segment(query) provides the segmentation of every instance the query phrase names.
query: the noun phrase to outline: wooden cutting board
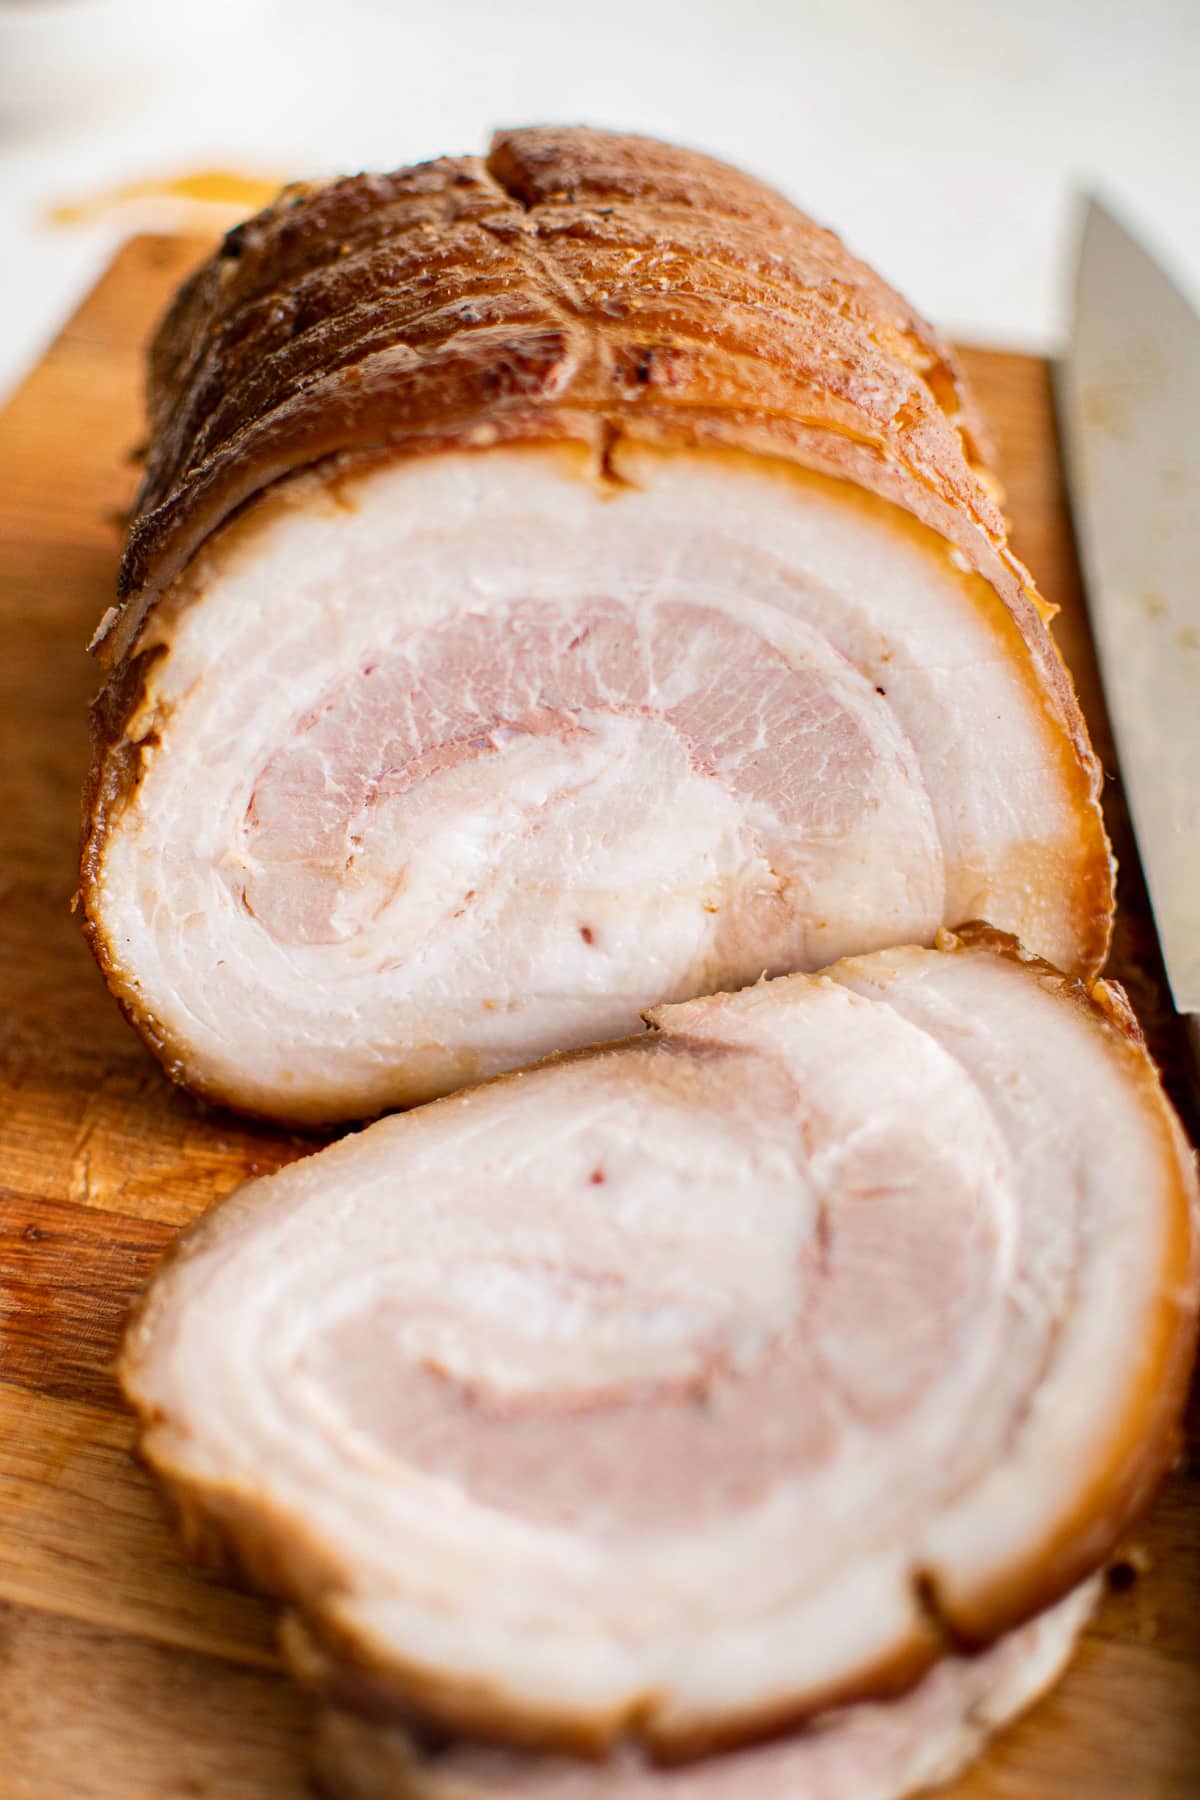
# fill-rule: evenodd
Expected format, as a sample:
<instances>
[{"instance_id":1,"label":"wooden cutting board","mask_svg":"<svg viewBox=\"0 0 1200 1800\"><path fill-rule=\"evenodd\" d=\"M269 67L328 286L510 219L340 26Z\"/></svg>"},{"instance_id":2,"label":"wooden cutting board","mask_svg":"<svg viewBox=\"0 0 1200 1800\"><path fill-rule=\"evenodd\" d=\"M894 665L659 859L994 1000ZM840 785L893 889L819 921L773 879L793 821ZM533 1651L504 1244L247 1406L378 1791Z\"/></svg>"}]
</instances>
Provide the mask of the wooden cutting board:
<instances>
[{"instance_id":1,"label":"wooden cutting board","mask_svg":"<svg viewBox=\"0 0 1200 1800\"><path fill-rule=\"evenodd\" d=\"M203 1107L169 1085L109 1000L72 916L79 786L88 757L86 707L98 677L83 648L113 592L121 516L136 483L142 345L169 292L205 249L189 240L145 236L127 245L0 419L0 1800L159 1800L166 1796L299 1796L305 1792L305 1743L311 1707L280 1673L270 1607L185 1567L154 1489L132 1456L133 1432L109 1373L128 1303L175 1232L240 1182L301 1155L308 1143ZM1200 1794L1200 1493L1194 1412L1189 1452L1110 1580L1108 1597L1067 1680L951 1791L961 1800L1169 1800ZM1124 812L1081 601L1056 456L1047 366L1034 357L970 351L965 358L995 430L1019 550L1063 612L1057 629L1107 769L1110 828L1122 860L1123 913L1115 959L1175 1089L1181 1057Z\"/></svg>"}]
</instances>

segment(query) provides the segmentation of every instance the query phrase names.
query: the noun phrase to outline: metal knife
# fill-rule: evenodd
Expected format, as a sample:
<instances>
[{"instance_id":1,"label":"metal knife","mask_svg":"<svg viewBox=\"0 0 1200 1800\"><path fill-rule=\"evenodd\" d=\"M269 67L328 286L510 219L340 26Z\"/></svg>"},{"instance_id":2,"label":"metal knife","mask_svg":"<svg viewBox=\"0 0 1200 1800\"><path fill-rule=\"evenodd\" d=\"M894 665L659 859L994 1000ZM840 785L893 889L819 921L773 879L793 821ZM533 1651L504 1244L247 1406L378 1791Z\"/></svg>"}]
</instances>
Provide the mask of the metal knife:
<instances>
[{"instance_id":1,"label":"metal knife","mask_svg":"<svg viewBox=\"0 0 1200 1800\"><path fill-rule=\"evenodd\" d=\"M1188 1021L1193 1047L1200 1055L1200 317L1146 252L1104 206L1087 201L1077 268L1071 342L1058 371L1058 396L1068 479L1092 627L1126 792L1174 1002Z\"/></svg>"}]
</instances>

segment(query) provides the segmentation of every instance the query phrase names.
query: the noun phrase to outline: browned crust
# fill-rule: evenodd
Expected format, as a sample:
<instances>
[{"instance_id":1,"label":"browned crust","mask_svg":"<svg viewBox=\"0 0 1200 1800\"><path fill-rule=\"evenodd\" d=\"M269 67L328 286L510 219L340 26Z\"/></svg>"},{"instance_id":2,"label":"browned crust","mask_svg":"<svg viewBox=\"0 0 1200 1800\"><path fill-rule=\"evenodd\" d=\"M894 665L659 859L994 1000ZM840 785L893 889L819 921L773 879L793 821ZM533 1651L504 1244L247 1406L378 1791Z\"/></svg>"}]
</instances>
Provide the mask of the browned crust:
<instances>
[{"instance_id":1,"label":"browned crust","mask_svg":"<svg viewBox=\"0 0 1200 1800\"><path fill-rule=\"evenodd\" d=\"M89 720L93 756L81 797L81 867L77 898L82 910L82 930L110 990L128 1022L162 1064L171 1079L217 1101L222 1096L205 1094L203 1083L192 1079L179 1055L159 1032L157 1023L124 971L103 927L99 874L107 839L140 780L143 753L154 741L152 736L135 742L126 729L144 702L147 672L161 652L157 650L135 651L120 660L91 706Z\"/></svg>"},{"instance_id":2,"label":"browned crust","mask_svg":"<svg viewBox=\"0 0 1200 1800\"><path fill-rule=\"evenodd\" d=\"M1156 1312L1124 1414L1115 1424L1105 1455L1082 1479L1077 1502L1067 1515L1053 1522L1038 1554L972 1593L947 1595L927 1569L911 1572L919 1618L911 1635L886 1658L799 1704L772 1700L718 1726L660 1724L652 1692L618 1714L583 1715L516 1707L506 1691L396 1659L346 1622L337 1603L353 1584L328 1551L289 1515L271 1515L257 1495L226 1483L202 1482L175 1465L154 1438L158 1416L139 1391L138 1357L128 1337L119 1372L125 1394L143 1421L145 1456L176 1501L188 1544L299 1609L285 1621L284 1645L295 1674L332 1702L386 1721L423 1724L534 1749L560 1748L580 1756L601 1756L622 1735L635 1732L662 1761L680 1761L780 1735L831 1707L904 1693L947 1651L981 1651L1058 1601L1105 1565L1146 1505L1178 1453L1200 1303L1200 1202L1195 1157L1172 1110L1123 989L1113 982L1081 982L1024 950L1015 939L980 922L938 937L942 954L997 956L1017 964L1065 1004L1077 1008L1122 1063L1161 1144L1166 1244ZM172 1246L131 1320L130 1333L169 1282L173 1262L199 1251L221 1222L218 1208ZM654 1039L642 1037L544 1059L535 1069L615 1051L644 1051ZM656 1010L645 1015L653 1032L672 1029ZM533 1071L514 1071L483 1085L520 1082ZM252 1184L266 1204L269 1179Z\"/></svg>"},{"instance_id":3,"label":"browned crust","mask_svg":"<svg viewBox=\"0 0 1200 1800\"><path fill-rule=\"evenodd\" d=\"M831 474L890 500L955 544L1007 606L1031 658L1047 713L1060 737L1080 833L1076 901L1079 972L1094 974L1108 954L1114 871L1098 805L1102 779L1070 681L1043 622L1045 609L1028 574L1011 553L983 457L981 425L950 350L912 309L835 238L755 179L692 151L584 128L532 128L499 133L487 157L445 158L402 171L285 189L274 204L239 228L178 294L153 343L150 362L151 451L120 577L121 604L100 629L112 676L94 717L96 765L86 800L81 891L92 947L131 1018L162 1054L136 994L124 990L103 923L97 876L108 825L137 783L123 731L141 696L127 668L148 612L206 539L257 495L304 468L334 472L386 457L556 440L586 447L599 479L620 480L622 444L736 450ZM198 1085L176 1057L173 1073Z\"/></svg>"},{"instance_id":4,"label":"browned crust","mask_svg":"<svg viewBox=\"0 0 1200 1800\"><path fill-rule=\"evenodd\" d=\"M1030 583L1006 549L1003 523L981 473L977 422L950 352L905 302L823 230L762 184L707 157L650 140L584 129L535 128L498 134L487 158L446 158L390 174L287 189L271 207L230 234L221 250L184 288L162 324L151 353L150 408L153 443L120 582L123 598L159 589L224 517L269 482L332 453L476 440L578 437L604 451L615 432L645 439L729 444L807 462L806 447L841 474L846 453L882 465L865 485L908 483L910 511L922 487L972 524L1006 563L1017 594Z\"/></svg>"}]
</instances>

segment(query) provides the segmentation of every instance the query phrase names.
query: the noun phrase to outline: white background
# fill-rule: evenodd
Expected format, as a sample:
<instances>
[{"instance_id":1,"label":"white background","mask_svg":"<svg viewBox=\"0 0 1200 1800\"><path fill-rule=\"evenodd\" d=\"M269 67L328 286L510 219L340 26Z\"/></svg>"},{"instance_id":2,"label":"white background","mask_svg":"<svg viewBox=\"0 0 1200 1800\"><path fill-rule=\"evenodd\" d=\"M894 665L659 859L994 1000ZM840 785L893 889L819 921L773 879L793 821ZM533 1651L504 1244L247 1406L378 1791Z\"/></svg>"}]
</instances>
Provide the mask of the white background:
<instances>
[{"instance_id":1,"label":"white background","mask_svg":"<svg viewBox=\"0 0 1200 1800\"><path fill-rule=\"evenodd\" d=\"M1195 294L1200 293L1200 0L704 0L513 0L509 5L463 0L0 0L0 393L20 376L123 234L146 222L145 210L69 231L46 223L47 207L118 182L212 166L295 175L397 165L443 151L479 149L495 123L586 121L648 131L708 148L768 177L844 236L944 328L974 341L1051 347L1064 327L1073 188L1092 185L1110 196Z\"/></svg>"}]
</instances>

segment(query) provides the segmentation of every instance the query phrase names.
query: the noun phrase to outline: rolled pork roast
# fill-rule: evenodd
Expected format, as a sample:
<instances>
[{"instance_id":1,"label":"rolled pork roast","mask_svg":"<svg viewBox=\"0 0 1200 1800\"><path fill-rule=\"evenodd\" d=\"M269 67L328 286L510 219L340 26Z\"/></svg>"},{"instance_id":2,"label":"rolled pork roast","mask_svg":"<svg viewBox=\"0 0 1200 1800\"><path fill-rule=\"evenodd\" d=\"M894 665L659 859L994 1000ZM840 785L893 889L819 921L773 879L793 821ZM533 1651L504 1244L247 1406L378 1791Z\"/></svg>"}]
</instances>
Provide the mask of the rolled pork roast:
<instances>
[{"instance_id":1,"label":"rolled pork roast","mask_svg":"<svg viewBox=\"0 0 1200 1800\"><path fill-rule=\"evenodd\" d=\"M1062 976L998 934L980 929L657 1010L644 1036L550 1061L378 1123L241 1191L204 1221L164 1263L125 1342L121 1378L144 1423L143 1448L199 1536L224 1541L250 1578L291 1603L286 1638L296 1667L333 1705L323 1752L351 1795L685 1797L899 1795L953 1767L1052 1677L1084 1619L1087 1583L1106 1561L1174 1454L1196 1323L1198 1194L1193 1161L1119 988ZM413 1722L510 1750L428 1749L396 1728ZM726 1753L676 1776L655 1769L707 1753ZM737 1749L799 1725L800 1736L760 1750Z\"/></svg>"},{"instance_id":2,"label":"rolled pork roast","mask_svg":"<svg viewBox=\"0 0 1200 1800\"><path fill-rule=\"evenodd\" d=\"M641 1010L897 943L931 944L938 929L985 917L1070 973L1095 974L1108 945L1113 887L1094 756L1032 580L1009 549L975 414L949 351L901 299L825 232L760 183L697 154L589 129L501 133L488 154L295 188L235 232L178 296L152 347L150 457L114 607L98 633L109 679L97 705L81 888L88 935L111 988L173 1077L234 1107L302 1124L350 1119L428 1098L547 1053L636 1031Z\"/></svg>"}]
</instances>

